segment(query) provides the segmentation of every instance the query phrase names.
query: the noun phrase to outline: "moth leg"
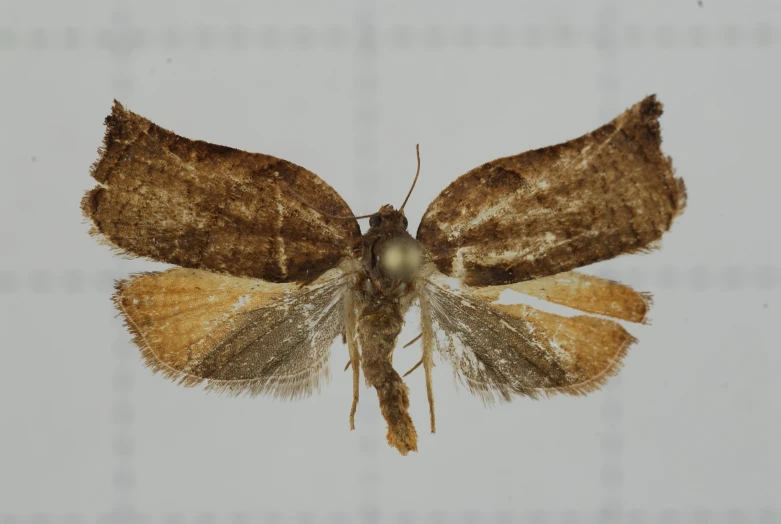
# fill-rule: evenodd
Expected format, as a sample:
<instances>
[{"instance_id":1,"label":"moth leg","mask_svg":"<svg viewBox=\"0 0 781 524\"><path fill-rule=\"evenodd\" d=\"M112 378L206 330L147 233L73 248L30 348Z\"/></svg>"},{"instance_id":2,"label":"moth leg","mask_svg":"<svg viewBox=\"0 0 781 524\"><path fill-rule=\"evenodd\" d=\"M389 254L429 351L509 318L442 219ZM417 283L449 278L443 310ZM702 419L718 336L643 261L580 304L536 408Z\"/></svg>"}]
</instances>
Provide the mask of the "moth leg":
<instances>
[{"instance_id":1,"label":"moth leg","mask_svg":"<svg viewBox=\"0 0 781 524\"><path fill-rule=\"evenodd\" d=\"M360 363L361 359L357 343L356 334L356 313L352 297L349 293L344 301L345 305L345 322L344 337L347 343L350 359L345 369L351 365L353 373L353 397L349 420L351 430L355 429L354 419L359 399L359 391Z\"/></svg>"},{"instance_id":2,"label":"moth leg","mask_svg":"<svg viewBox=\"0 0 781 524\"><path fill-rule=\"evenodd\" d=\"M422 364L423 364L423 360L422 359L417 363L408 371L403 375L402 374L402 378L407 376L413 372L415 370Z\"/></svg>"},{"instance_id":3,"label":"moth leg","mask_svg":"<svg viewBox=\"0 0 781 524\"><path fill-rule=\"evenodd\" d=\"M407 348L422 337L422 333L421 333L412 340L403 346L403 348ZM416 366L417 368L417 365Z\"/></svg>"},{"instance_id":4,"label":"moth leg","mask_svg":"<svg viewBox=\"0 0 781 524\"><path fill-rule=\"evenodd\" d=\"M349 418L350 422L350 429L353 430L355 429L354 419L359 399L359 386L360 366L358 361L353 367L353 399Z\"/></svg>"},{"instance_id":5,"label":"moth leg","mask_svg":"<svg viewBox=\"0 0 781 524\"><path fill-rule=\"evenodd\" d=\"M436 430L434 400L432 378L434 339L433 326L430 307L427 298L422 296L420 300L421 318L422 355L421 362L424 368L428 403L430 412L430 428L432 435ZM420 363L413 368L414 370Z\"/></svg>"},{"instance_id":6,"label":"moth leg","mask_svg":"<svg viewBox=\"0 0 781 524\"><path fill-rule=\"evenodd\" d=\"M431 358L424 360L424 366L427 396L430 412L430 429L432 434L436 432L434 401L432 379L431 370L433 366L433 362Z\"/></svg>"}]
</instances>

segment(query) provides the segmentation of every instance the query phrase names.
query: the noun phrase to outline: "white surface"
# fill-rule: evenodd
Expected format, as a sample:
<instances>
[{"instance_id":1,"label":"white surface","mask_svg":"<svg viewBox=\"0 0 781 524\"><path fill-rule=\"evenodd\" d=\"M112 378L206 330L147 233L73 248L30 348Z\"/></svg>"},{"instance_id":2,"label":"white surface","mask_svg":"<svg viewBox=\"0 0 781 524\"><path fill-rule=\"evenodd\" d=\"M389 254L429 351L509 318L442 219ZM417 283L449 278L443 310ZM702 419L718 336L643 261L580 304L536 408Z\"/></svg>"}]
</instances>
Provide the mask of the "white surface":
<instances>
[{"instance_id":1,"label":"white surface","mask_svg":"<svg viewBox=\"0 0 781 524\"><path fill-rule=\"evenodd\" d=\"M781 12L776 2L677 1L593 2L375 2L266 2L95 2L4 2L0 7L0 348L2 355L0 390L0 515L100 515L118 506L158 517L178 514L222 521L237 513L316 521L334 515L389 522L406 513L419 519L493 520L496 511L586 521L621 511L682 519L711 514L779 518L781 415L776 371L781 363L777 332L781 299L779 180ZM588 397L516 402L489 410L463 390L457 394L445 363L434 368L439 433L429 436L422 373L410 375L412 415L421 433L420 452L404 458L386 444L374 393L363 389L354 433L347 430L352 379L340 370L348 355L340 341L333 346L332 384L321 395L299 403L224 398L178 387L144 369L109 301L111 279L162 265L118 259L87 235L78 200L95 183L88 175L112 99L182 135L282 157L313 170L337 189L357 213L370 213L386 202L400 205L415 171L414 143L421 143L422 177L406 209L413 232L426 205L456 176L488 160L580 136L654 91L666 105L662 121L664 146L689 189L689 206L655 254L617 259L589 269L654 293L653 325L631 328L640 338L618 380ZM364 22L373 20L378 32L376 53L355 47ZM417 346L397 352L397 368L406 370L418 360ZM277 28L277 45L264 47L262 28ZM136 44L129 52L121 44L128 33ZM418 334L411 324L402 336L405 342Z\"/></svg>"}]
</instances>

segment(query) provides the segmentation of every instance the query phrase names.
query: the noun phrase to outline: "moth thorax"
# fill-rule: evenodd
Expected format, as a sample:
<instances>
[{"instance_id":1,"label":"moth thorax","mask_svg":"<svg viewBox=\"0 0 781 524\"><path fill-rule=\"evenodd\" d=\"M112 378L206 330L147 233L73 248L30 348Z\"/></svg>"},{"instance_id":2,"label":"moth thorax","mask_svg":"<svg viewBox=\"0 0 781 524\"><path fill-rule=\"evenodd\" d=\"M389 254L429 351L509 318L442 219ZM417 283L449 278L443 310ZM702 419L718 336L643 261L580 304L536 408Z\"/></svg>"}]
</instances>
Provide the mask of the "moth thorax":
<instances>
[{"instance_id":1,"label":"moth thorax","mask_svg":"<svg viewBox=\"0 0 781 524\"><path fill-rule=\"evenodd\" d=\"M378 262L383 273L388 276L395 277L401 277L409 275L413 273L420 267L422 258L420 249L414 242L406 241L391 241L386 244L378 255Z\"/></svg>"}]
</instances>

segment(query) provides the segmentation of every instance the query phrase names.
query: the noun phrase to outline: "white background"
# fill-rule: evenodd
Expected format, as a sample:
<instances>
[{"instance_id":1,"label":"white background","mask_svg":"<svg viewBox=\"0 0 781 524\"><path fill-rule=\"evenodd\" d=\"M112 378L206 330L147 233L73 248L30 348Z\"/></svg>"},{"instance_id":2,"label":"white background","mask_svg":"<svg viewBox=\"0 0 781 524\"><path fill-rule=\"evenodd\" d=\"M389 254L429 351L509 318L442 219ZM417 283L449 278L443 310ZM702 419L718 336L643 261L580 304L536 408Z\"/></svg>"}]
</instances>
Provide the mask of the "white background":
<instances>
[{"instance_id":1,"label":"white background","mask_svg":"<svg viewBox=\"0 0 781 524\"><path fill-rule=\"evenodd\" d=\"M88 522L103 518L181 522L601 522L781 522L781 396L778 389L781 270L779 263L781 4L771 1L577 1L430 2L365 0L281 2L35 1L0 2L0 516L11 522ZM434 368L439 433L426 433L427 408L421 372L410 375L412 414L420 430L420 452L404 458L384 443L385 430L372 391L364 390L353 433L348 427L352 377L341 371L348 353L340 341L332 349L332 381L319 395L298 403L220 397L177 386L145 370L109 300L113 278L166 266L117 258L87 235L78 200L95 182L88 176L113 99L181 135L282 157L316 172L342 194L356 214L370 213L386 202L399 206L414 173L414 143L421 143L422 177L406 209L412 232L428 203L457 176L488 160L574 138L604 123L651 92L664 101L663 146L689 188L689 206L654 254L619 258L586 269L654 293L653 325L629 328L640 338L619 377L588 398L523 399L487 410L478 399L456 389L446 363ZM417 346L397 352L396 368L405 370L419 359ZM418 332L412 321L401 337L404 343Z\"/></svg>"}]
</instances>

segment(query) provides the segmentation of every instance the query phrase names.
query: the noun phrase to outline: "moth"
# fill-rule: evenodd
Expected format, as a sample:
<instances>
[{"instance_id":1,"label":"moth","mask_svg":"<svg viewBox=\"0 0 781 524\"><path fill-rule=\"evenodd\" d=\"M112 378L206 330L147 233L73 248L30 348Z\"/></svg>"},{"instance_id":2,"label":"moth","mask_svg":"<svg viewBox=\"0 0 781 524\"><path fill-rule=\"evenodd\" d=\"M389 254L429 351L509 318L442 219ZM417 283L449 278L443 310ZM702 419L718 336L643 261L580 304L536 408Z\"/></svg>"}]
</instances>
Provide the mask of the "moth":
<instances>
[{"instance_id":1,"label":"moth","mask_svg":"<svg viewBox=\"0 0 781 524\"><path fill-rule=\"evenodd\" d=\"M367 385L375 390L387 428L387 441L403 455L417 450L417 433L409 414L408 387L391 362L407 311L415 304L420 316L420 362L426 383L431 433L436 432L432 380L433 353L452 366L458 382L487 402L557 394L584 395L600 388L617 371L635 338L613 319L644 323L651 303L650 296L616 282L573 271L580 266L653 249L686 205L684 181L674 176L671 159L662 153L659 121L663 105L650 95L602 127L571 141L487 162L456 179L430 203L413 238L403 209L413 189L399 208L384 204L375 214L357 218L339 194L318 176L286 160L181 137L114 103L106 122L105 139L90 175L99 182L81 200L81 207L98 239L126 256L141 257L178 266L164 271L136 274L117 283L113 299L147 366L184 386L201 385L218 392L296 399L310 395L328 379L330 348L339 336L346 344L353 385L349 425L354 430L361 369ZM576 316L557 315L520 304L499 304L498 297L507 289L584 312ZM370 219L363 234L357 219Z\"/></svg>"}]
</instances>

